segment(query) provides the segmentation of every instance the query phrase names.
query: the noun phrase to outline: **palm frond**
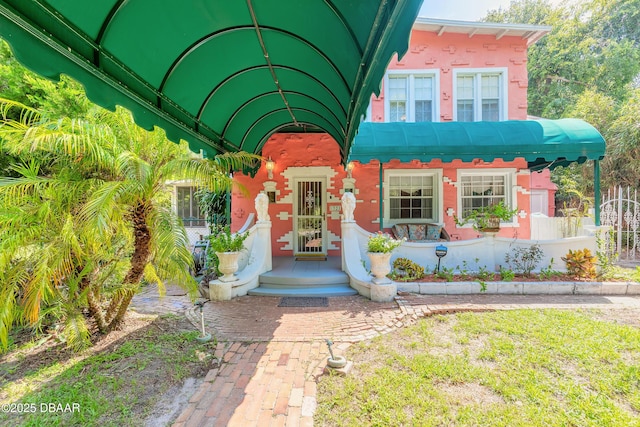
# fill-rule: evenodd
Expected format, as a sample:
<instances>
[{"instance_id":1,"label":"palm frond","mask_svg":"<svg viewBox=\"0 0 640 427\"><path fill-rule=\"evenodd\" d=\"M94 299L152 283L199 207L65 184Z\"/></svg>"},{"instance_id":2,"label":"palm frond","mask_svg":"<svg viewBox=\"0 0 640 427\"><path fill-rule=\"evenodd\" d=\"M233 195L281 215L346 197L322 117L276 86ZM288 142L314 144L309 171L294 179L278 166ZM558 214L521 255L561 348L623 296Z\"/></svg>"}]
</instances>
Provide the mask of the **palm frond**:
<instances>
[{"instance_id":1,"label":"palm frond","mask_svg":"<svg viewBox=\"0 0 640 427\"><path fill-rule=\"evenodd\" d=\"M159 277L177 284L188 291L194 298L197 292L197 284L190 274L190 269L193 265L193 259L189 248L190 244L184 228L179 218L170 209L155 209L150 219L156 232L152 236L151 246L152 252L152 262Z\"/></svg>"},{"instance_id":2,"label":"palm frond","mask_svg":"<svg viewBox=\"0 0 640 427\"><path fill-rule=\"evenodd\" d=\"M3 123L12 123L16 121L12 118L11 111L16 110L20 111L19 120L16 122L27 127L39 122L41 119L41 115L39 111L33 108L27 106L19 102L0 97L0 117Z\"/></svg>"},{"instance_id":3,"label":"palm frond","mask_svg":"<svg viewBox=\"0 0 640 427\"><path fill-rule=\"evenodd\" d=\"M75 351L79 351L87 347L91 344L90 339L90 334L86 322L86 320L82 314L75 305L68 304L70 305L65 305L64 310L66 316L63 333L66 340L67 346L71 348Z\"/></svg>"},{"instance_id":4,"label":"palm frond","mask_svg":"<svg viewBox=\"0 0 640 427\"><path fill-rule=\"evenodd\" d=\"M37 264L33 265L33 269L24 287L24 294L20 305L24 308L25 318L30 324L34 324L38 321L42 304L48 302L55 293L55 288L63 277L60 271L55 271L50 268L50 259L54 253L53 249L50 247L39 252L42 257Z\"/></svg>"},{"instance_id":5,"label":"palm frond","mask_svg":"<svg viewBox=\"0 0 640 427\"><path fill-rule=\"evenodd\" d=\"M158 289L158 293L160 297L164 297L166 293L166 288L163 280L159 277L157 272L155 268L152 263L148 263L145 267L144 272L144 276L145 280L149 283L155 283Z\"/></svg>"},{"instance_id":6,"label":"palm frond","mask_svg":"<svg viewBox=\"0 0 640 427\"><path fill-rule=\"evenodd\" d=\"M97 231L102 232L106 232L110 227L114 218L122 218L123 213L122 210L121 195L126 192L128 183L121 181L114 181L110 182L106 182L94 192L90 199L86 201L79 214L82 221L88 224Z\"/></svg>"},{"instance_id":7,"label":"palm frond","mask_svg":"<svg viewBox=\"0 0 640 427\"><path fill-rule=\"evenodd\" d=\"M16 299L25 277L25 272L21 263L15 263L11 266L0 270L0 301L3 301L0 305L0 349L8 349L8 337L13 325L19 316L21 311L17 305Z\"/></svg>"},{"instance_id":8,"label":"palm frond","mask_svg":"<svg viewBox=\"0 0 640 427\"><path fill-rule=\"evenodd\" d=\"M0 112L2 116L0 123L0 137L5 141L4 148L11 154L23 155L33 152L42 152L58 156L66 156L70 162L90 164L95 168L104 172L110 171L113 167L113 156L110 149L114 138L112 129L104 125L83 120L62 118L54 122L43 119L39 112L16 102L0 99ZM10 110L16 108L21 110L20 120L13 120L8 114Z\"/></svg>"},{"instance_id":9,"label":"palm frond","mask_svg":"<svg viewBox=\"0 0 640 427\"><path fill-rule=\"evenodd\" d=\"M216 164L219 169L223 171L230 172L244 168L252 168L258 166L259 162L263 160L262 156L241 151L233 153L229 152L217 155L212 159L210 161Z\"/></svg>"}]
</instances>

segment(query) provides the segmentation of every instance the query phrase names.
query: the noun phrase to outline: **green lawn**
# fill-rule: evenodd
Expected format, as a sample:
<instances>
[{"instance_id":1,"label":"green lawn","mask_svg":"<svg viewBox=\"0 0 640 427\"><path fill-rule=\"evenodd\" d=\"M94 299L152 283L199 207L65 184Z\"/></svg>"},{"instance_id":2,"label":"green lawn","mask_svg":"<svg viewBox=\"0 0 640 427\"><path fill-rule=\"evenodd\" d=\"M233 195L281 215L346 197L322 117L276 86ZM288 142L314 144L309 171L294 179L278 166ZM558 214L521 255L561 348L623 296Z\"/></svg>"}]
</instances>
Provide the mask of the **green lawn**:
<instances>
[{"instance_id":1,"label":"green lawn","mask_svg":"<svg viewBox=\"0 0 640 427\"><path fill-rule=\"evenodd\" d=\"M477 314L472 313L428 318L409 328L352 347L346 357L356 364L347 378L335 375L323 376L318 387L318 406L314 423L319 426L527 426L640 426L640 328L601 320L604 316L596 312L547 310L543 311L521 310Z\"/></svg>"}]
</instances>

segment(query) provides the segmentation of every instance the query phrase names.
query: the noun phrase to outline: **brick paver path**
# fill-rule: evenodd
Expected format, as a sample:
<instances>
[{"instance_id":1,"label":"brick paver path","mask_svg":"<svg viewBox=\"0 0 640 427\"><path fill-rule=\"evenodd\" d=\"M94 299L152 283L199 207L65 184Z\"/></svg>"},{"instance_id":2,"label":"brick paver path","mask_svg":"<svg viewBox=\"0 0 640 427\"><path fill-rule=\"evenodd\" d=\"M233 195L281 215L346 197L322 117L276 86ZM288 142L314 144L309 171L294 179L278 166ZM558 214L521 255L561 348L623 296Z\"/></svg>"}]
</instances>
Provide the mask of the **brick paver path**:
<instances>
[{"instance_id":1,"label":"brick paver path","mask_svg":"<svg viewBox=\"0 0 640 427\"><path fill-rule=\"evenodd\" d=\"M329 298L329 307L286 308L277 306L280 299L275 297L241 297L225 302L209 302L204 307L206 329L220 340L215 355L221 362L220 367L209 372L199 389L191 398L188 405L176 420L174 426L311 426L316 403L316 380L323 372L329 353L324 340L328 338L335 342L334 351L342 355L351 343L372 338L412 323L421 317L443 313L528 308L560 308L565 309L588 308L632 310L640 315L640 297L619 296L511 295L470 295L448 296L404 295L389 303L374 303L360 296ZM183 312L195 325L200 326L200 314L184 296L168 296L160 301L151 294L137 295L132 304L136 309L147 312Z\"/></svg>"}]
</instances>

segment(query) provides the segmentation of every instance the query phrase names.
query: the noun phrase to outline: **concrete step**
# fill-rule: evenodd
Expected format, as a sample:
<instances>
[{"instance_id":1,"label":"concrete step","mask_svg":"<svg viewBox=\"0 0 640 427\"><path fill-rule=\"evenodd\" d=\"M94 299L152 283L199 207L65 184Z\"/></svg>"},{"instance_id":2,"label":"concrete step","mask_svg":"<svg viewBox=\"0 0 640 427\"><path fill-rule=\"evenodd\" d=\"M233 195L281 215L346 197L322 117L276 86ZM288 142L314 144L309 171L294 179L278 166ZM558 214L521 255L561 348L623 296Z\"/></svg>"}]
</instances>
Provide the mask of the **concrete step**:
<instances>
[{"instance_id":1,"label":"concrete step","mask_svg":"<svg viewBox=\"0 0 640 427\"><path fill-rule=\"evenodd\" d=\"M277 287L265 286L262 285L259 287L249 291L249 295L260 296L278 296L307 297L311 296L324 297L350 296L357 295L357 292L346 284L340 285L311 287L293 287L281 286Z\"/></svg>"},{"instance_id":2,"label":"concrete step","mask_svg":"<svg viewBox=\"0 0 640 427\"><path fill-rule=\"evenodd\" d=\"M331 271L317 272L311 273L304 275L296 275L285 272L268 272L259 276L259 283L262 285L282 285L294 287L325 286L331 286L345 284L349 282L349 276L341 271L329 270Z\"/></svg>"},{"instance_id":3,"label":"concrete step","mask_svg":"<svg viewBox=\"0 0 640 427\"><path fill-rule=\"evenodd\" d=\"M348 275L341 270L341 259L337 257L330 257L325 260L296 260L291 257L275 257L273 261L273 270L259 276L259 287L249 292L250 295L276 296L342 296L357 295L357 292L348 285L349 281Z\"/></svg>"}]
</instances>

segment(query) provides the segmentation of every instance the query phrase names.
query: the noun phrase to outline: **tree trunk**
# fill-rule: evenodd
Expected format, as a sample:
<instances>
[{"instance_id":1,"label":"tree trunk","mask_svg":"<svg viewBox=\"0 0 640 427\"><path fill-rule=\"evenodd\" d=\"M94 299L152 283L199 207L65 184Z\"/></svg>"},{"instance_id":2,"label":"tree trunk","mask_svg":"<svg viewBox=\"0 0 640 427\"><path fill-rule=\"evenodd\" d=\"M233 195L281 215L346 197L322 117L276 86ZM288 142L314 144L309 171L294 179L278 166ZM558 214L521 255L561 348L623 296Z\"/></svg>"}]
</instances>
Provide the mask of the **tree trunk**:
<instances>
[{"instance_id":1,"label":"tree trunk","mask_svg":"<svg viewBox=\"0 0 640 427\"><path fill-rule=\"evenodd\" d=\"M107 309L104 317L106 322L109 323L112 321L116 314L123 298L122 293L118 293L112 297L109 305Z\"/></svg>"},{"instance_id":2,"label":"tree trunk","mask_svg":"<svg viewBox=\"0 0 640 427\"><path fill-rule=\"evenodd\" d=\"M128 307L135 293L134 291L130 290L131 291L126 291L123 297L117 312L115 316L109 325L109 330L113 330L118 328L122 323Z\"/></svg>"},{"instance_id":3,"label":"tree trunk","mask_svg":"<svg viewBox=\"0 0 640 427\"><path fill-rule=\"evenodd\" d=\"M149 261L151 240L150 233L147 223L148 206L144 203L140 203L132 210L130 218L133 226L134 236L134 251L131 258L131 265L123 281L125 291L117 297L117 301L113 300L108 310L109 314L114 316L109 323L108 329L112 330L118 327L122 323L128 307L143 276L145 267Z\"/></svg>"},{"instance_id":4,"label":"tree trunk","mask_svg":"<svg viewBox=\"0 0 640 427\"><path fill-rule=\"evenodd\" d=\"M83 291L87 290L87 301L90 315L95 321L98 328L101 333L107 333L107 322L106 322L99 298L97 298L92 287L92 280L85 276L80 280L80 290ZM78 275L81 275L85 267L77 266L76 271Z\"/></svg>"},{"instance_id":5,"label":"tree trunk","mask_svg":"<svg viewBox=\"0 0 640 427\"><path fill-rule=\"evenodd\" d=\"M97 300L95 296L91 290L90 290L87 297L89 308L90 313L92 317L96 322L97 325L100 332L104 334L108 331L108 325L98 299Z\"/></svg>"}]
</instances>

